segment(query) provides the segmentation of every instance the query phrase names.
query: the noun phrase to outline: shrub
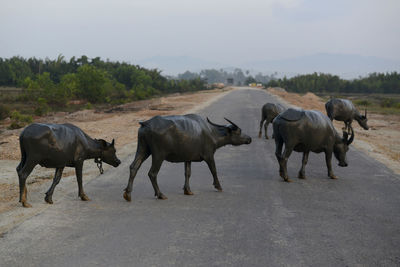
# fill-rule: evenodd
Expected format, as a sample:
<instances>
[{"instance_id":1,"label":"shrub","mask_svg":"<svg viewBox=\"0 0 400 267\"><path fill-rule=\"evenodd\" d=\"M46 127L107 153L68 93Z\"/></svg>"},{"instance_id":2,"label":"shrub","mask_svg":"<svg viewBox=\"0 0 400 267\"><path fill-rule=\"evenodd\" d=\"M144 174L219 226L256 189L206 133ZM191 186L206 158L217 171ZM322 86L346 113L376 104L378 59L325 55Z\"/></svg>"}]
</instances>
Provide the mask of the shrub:
<instances>
[{"instance_id":1,"label":"shrub","mask_svg":"<svg viewBox=\"0 0 400 267\"><path fill-rule=\"evenodd\" d=\"M39 97L37 101L38 102L38 106L35 108L34 113L34 114L38 116L42 116L46 114L51 110L47 103L46 99Z\"/></svg>"},{"instance_id":2,"label":"shrub","mask_svg":"<svg viewBox=\"0 0 400 267\"><path fill-rule=\"evenodd\" d=\"M355 100L354 103L359 106L371 106L372 104L371 102L365 99L358 99L360 100Z\"/></svg>"},{"instance_id":3,"label":"shrub","mask_svg":"<svg viewBox=\"0 0 400 267\"><path fill-rule=\"evenodd\" d=\"M2 120L10 116L10 111L8 107L2 104L0 104L0 120Z\"/></svg>"},{"instance_id":4,"label":"shrub","mask_svg":"<svg viewBox=\"0 0 400 267\"><path fill-rule=\"evenodd\" d=\"M394 99L386 98L385 98L381 100L380 105L381 107L385 107L388 108L396 106L397 103L396 102Z\"/></svg>"},{"instance_id":5,"label":"shrub","mask_svg":"<svg viewBox=\"0 0 400 267\"><path fill-rule=\"evenodd\" d=\"M93 108L92 104L89 102L87 102L86 106L85 104L85 109L88 109L89 110Z\"/></svg>"},{"instance_id":6,"label":"shrub","mask_svg":"<svg viewBox=\"0 0 400 267\"><path fill-rule=\"evenodd\" d=\"M31 123L33 122L32 116L28 115L25 115L21 114L17 111L13 111L11 114L11 118L12 122L10 126L9 125L9 129L16 129L24 127L26 124Z\"/></svg>"}]
</instances>

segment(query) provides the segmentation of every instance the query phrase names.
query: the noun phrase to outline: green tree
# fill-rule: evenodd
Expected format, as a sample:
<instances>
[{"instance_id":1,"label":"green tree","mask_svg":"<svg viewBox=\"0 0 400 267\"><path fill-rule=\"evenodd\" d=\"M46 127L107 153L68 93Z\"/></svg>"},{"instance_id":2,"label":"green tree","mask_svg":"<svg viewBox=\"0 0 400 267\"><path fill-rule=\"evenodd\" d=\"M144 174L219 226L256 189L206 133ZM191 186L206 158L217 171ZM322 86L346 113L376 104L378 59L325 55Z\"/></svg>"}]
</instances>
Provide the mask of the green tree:
<instances>
[{"instance_id":1,"label":"green tree","mask_svg":"<svg viewBox=\"0 0 400 267\"><path fill-rule=\"evenodd\" d=\"M93 103L101 102L105 102L105 97L107 92L109 88L110 82L106 72L100 70L93 66L85 64L78 68L77 74L77 89L76 93L79 98L85 99Z\"/></svg>"}]
</instances>

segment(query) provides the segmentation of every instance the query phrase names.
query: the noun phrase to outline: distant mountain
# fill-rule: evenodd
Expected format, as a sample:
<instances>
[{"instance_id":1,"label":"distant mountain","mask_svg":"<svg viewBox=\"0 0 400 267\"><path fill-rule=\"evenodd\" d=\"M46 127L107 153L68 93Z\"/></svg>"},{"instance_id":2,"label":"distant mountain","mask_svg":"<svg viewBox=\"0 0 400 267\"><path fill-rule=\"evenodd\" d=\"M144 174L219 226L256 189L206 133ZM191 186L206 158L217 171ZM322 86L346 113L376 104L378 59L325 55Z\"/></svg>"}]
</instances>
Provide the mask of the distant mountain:
<instances>
[{"instance_id":1,"label":"distant mountain","mask_svg":"<svg viewBox=\"0 0 400 267\"><path fill-rule=\"evenodd\" d=\"M203 69L216 68L220 68L224 66L224 65L217 62L209 61L187 56L156 56L144 59L138 61L138 64L147 68L157 68L163 71L164 74L172 75L176 75L184 72L188 70L192 72L198 72Z\"/></svg>"},{"instance_id":2,"label":"distant mountain","mask_svg":"<svg viewBox=\"0 0 400 267\"><path fill-rule=\"evenodd\" d=\"M303 74L317 72L329 73L338 75L343 78L349 79L367 75L368 73L377 72L387 72L400 71L400 61L386 59L375 57L366 57L357 55L335 54L328 54L316 54L308 56L279 60L264 60L247 62L242 65L246 67L259 70L264 73L270 72L287 73L292 74L288 76L293 76L294 73Z\"/></svg>"},{"instance_id":3,"label":"distant mountain","mask_svg":"<svg viewBox=\"0 0 400 267\"><path fill-rule=\"evenodd\" d=\"M400 61L380 58L376 57L367 57L358 55L334 54L323 53L306 56L277 60L258 60L243 62L238 61L236 65L244 71L249 70L252 75L260 72L269 75L277 73L276 77L281 77L285 76L291 77L300 74L304 74L316 72L329 73L334 74L346 79L358 78L360 76L365 76L369 73L376 72L391 72L395 71L400 72ZM188 70L192 72L198 72L204 69L223 69L229 72L235 69L231 64L227 64L186 56L156 56L139 61L138 64L149 68L157 68L163 71L164 74L175 75L182 73Z\"/></svg>"}]
</instances>

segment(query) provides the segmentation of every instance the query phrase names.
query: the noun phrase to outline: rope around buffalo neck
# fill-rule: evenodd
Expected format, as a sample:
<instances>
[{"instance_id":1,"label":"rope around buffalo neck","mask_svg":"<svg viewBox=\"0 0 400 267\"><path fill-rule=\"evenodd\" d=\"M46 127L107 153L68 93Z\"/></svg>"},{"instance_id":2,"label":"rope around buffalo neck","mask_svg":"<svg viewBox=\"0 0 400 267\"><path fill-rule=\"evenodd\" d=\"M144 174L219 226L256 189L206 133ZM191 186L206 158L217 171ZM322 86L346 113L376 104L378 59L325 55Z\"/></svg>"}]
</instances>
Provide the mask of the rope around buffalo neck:
<instances>
[{"instance_id":1,"label":"rope around buffalo neck","mask_svg":"<svg viewBox=\"0 0 400 267\"><path fill-rule=\"evenodd\" d=\"M99 167L100 174L103 174L104 172L104 170L102 166L102 162L101 158L95 158L94 161L97 165L98 169Z\"/></svg>"}]
</instances>

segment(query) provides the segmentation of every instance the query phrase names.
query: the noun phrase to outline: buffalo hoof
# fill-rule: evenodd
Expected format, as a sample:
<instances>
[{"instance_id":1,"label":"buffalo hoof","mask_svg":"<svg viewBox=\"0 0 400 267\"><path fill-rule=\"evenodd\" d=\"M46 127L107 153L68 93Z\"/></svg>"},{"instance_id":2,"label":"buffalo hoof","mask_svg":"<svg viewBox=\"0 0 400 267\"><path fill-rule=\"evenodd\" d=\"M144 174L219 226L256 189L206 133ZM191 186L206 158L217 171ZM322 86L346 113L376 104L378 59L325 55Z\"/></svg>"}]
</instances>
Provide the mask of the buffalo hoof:
<instances>
[{"instance_id":1,"label":"buffalo hoof","mask_svg":"<svg viewBox=\"0 0 400 267\"><path fill-rule=\"evenodd\" d=\"M22 202L22 206L26 208L30 208L33 206L31 205L30 204L26 202Z\"/></svg>"},{"instance_id":2,"label":"buffalo hoof","mask_svg":"<svg viewBox=\"0 0 400 267\"><path fill-rule=\"evenodd\" d=\"M298 177L300 179L306 179L306 178L305 174L303 174L299 172Z\"/></svg>"},{"instance_id":3,"label":"buffalo hoof","mask_svg":"<svg viewBox=\"0 0 400 267\"><path fill-rule=\"evenodd\" d=\"M190 190L184 189L184 194L187 195L193 195L193 192Z\"/></svg>"},{"instance_id":4,"label":"buffalo hoof","mask_svg":"<svg viewBox=\"0 0 400 267\"><path fill-rule=\"evenodd\" d=\"M129 202L131 201L131 197L130 193L128 193L125 191L123 195L124 199Z\"/></svg>"},{"instance_id":5,"label":"buffalo hoof","mask_svg":"<svg viewBox=\"0 0 400 267\"><path fill-rule=\"evenodd\" d=\"M53 197L46 194L45 198L45 202L47 202L49 204L53 204L52 198Z\"/></svg>"},{"instance_id":6,"label":"buffalo hoof","mask_svg":"<svg viewBox=\"0 0 400 267\"><path fill-rule=\"evenodd\" d=\"M159 199L166 200L167 198L164 194L160 193L157 198Z\"/></svg>"},{"instance_id":7,"label":"buffalo hoof","mask_svg":"<svg viewBox=\"0 0 400 267\"><path fill-rule=\"evenodd\" d=\"M267 139L268 141L269 138L266 134L265 139Z\"/></svg>"},{"instance_id":8,"label":"buffalo hoof","mask_svg":"<svg viewBox=\"0 0 400 267\"><path fill-rule=\"evenodd\" d=\"M339 178L335 175L328 176L332 179L337 179Z\"/></svg>"},{"instance_id":9,"label":"buffalo hoof","mask_svg":"<svg viewBox=\"0 0 400 267\"><path fill-rule=\"evenodd\" d=\"M282 178L283 178L285 182L293 182L286 176L285 176L283 171L280 171L279 173L281 177Z\"/></svg>"},{"instance_id":10,"label":"buffalo hoof","mask_svg":"<svg viewBox=\"0 0 400 267\"><path fill-rule=\"evenodd\" d=\"M262 134L263 133L259 132L258 137L261 138Z\"/></svg>"},{"instance_id":11,"label":"buffalo hoof","mask_svg":"<svg viewBox=\"0 0 400 267\"><path fill-rule=\"evenodd\" d=\"M82 199L80 200L85 201L90 201L90 200L87 195L83 195L79 197Z\"/></svg>"},{"instance_id":12,"label":"buffalo hoof","mask_svg":"<svg viewBox=\"0 0 400 267\"><path fill-rule=\"evenodd\" d=\"M214 185L215 189L216 189L220 192L222 192L223 191L221 185L217 184L219 185Z\"/></svg>"}]
</instances>

